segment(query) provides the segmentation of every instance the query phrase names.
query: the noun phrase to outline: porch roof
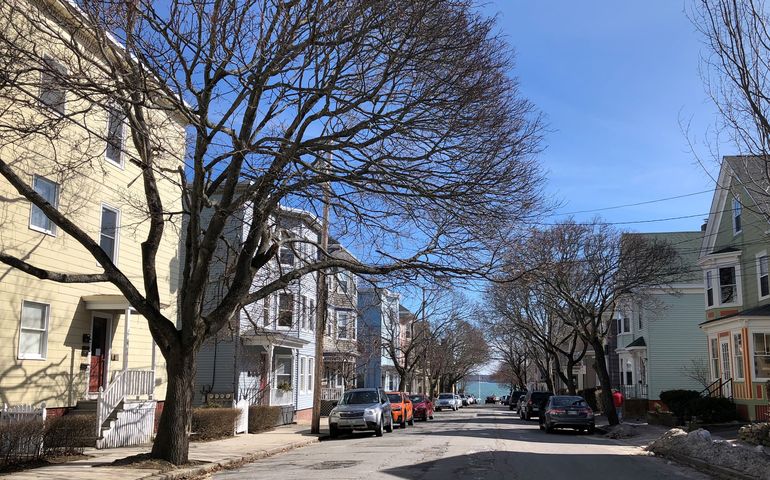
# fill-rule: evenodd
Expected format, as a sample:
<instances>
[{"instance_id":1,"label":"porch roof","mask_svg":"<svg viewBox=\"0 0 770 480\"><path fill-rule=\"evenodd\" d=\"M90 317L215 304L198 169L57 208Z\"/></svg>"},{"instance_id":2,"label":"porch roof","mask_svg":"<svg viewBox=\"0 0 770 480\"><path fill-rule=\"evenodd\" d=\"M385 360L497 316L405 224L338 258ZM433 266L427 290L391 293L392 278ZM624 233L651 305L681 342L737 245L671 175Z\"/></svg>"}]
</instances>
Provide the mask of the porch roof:
<instances>
[{"instance_id":1,"label":"porch roof","mask_svg":"<svg viewBox=\"0 0 770 480\"><path fill-rule=\"evenodd\" d=\"M770 317L770 304L768 304L743 310L736 313L719 317L700 323L699 325L702 326L728 319L738 317Z\"/></svg>"},{"instance_id":2,"label":"porch roof","mask_svg":"<svg viewBox=\"0 0 770 480\"><path fill-rule=\"evenodd\" d=\"M625 347L627 350L642 349L646 349L646 342L643 336L641 336L633 341Z\"/></svg>"},{"instance_id":3,"label":"porch roof","mask_svg":"<svg viewBox=\"0 0 770 480\"><path fill-rule=\"evenodd\" d=\"M295 336L289 335L285 333L273 331L266 331L262 332L241 335L241 339L245 345L251 345L281 347L296 349L301 348L310 343L310 341Z\"/></svg>"},{"instance_id":4,"label":"porch roof","mask_svg":"<svg viewBox=\"0 0 770 480\"><path fill-rule=\"evenodd\" d=\"M81 297L85 304L86 310L100 310L104 311L117 310L123 311L131 307L130 303L127 300L124 295L118 294L101 294L97 295L90 295Z\"/></svg>"}]
</instances>

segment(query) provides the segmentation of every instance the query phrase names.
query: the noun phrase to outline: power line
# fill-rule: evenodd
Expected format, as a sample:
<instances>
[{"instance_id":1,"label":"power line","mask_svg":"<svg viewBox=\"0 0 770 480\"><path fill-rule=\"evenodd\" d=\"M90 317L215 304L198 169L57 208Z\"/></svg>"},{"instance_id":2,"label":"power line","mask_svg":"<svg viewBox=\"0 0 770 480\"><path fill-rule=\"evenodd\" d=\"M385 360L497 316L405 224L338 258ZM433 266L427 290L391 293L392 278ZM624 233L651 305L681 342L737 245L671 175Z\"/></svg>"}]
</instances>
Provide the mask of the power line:
<instances>
[{"instance_id":1,"label":"power line","mask_svg":"<svg viewBox=\"0 0 770 480\"><path fill-rule=\"evenodd\" d=\"M707 193L713 193L713 189L674 196L639 202L592 209L561 213L556 213L551 216L562 215L571 215L604 211L623 208L638 206L662 202L699 195Z\"/></svg>"}]
</instances>

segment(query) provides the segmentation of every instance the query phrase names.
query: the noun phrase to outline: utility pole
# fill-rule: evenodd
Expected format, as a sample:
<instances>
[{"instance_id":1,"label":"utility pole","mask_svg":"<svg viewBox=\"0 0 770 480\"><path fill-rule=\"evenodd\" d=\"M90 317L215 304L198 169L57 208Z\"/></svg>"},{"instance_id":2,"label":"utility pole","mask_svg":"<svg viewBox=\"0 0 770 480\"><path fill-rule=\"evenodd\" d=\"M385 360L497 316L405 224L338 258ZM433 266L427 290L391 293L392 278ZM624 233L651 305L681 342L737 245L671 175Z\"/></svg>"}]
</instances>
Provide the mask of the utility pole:
<instances>
[{"instance_id":1,"label":"utility pole","mask_svg":"<svg viewBox=\"0 0 770 480\"><path fill-rule=\"evenodd\" d=\"M324 337L327 323L328 304L327 271L323 269L318 271L317 292L317 303L315 339L316 341L315 352L313 398L312 418L311 423L311 433L320 434L321 400L321 391L323 368ZM323 212L320 243L324 260L328 254L330 189L328 182L323 183ZM328 160L322 162L321 174L326 175L328 167Z\"/></svg>"}]
</instances>

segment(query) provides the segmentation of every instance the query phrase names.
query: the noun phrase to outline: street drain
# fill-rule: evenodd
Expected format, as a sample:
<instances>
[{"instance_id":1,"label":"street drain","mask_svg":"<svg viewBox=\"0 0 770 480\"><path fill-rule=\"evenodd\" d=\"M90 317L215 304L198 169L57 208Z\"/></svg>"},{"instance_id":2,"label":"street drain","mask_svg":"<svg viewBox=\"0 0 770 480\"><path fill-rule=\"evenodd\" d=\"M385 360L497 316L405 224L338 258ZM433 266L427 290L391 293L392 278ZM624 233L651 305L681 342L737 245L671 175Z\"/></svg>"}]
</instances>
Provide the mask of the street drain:
<instances>
[{"instance_id":1,"label":"street drain","mask_svg":"<svg viewBox=\"0 0 770 480\"><path fill-rule=\"evenodd\" d=\"M347 468L352 467L362 462L360 461L325 461L320 463L312 465L308 468L315 470L327 470Z\"/></svg>"}]
</instances>

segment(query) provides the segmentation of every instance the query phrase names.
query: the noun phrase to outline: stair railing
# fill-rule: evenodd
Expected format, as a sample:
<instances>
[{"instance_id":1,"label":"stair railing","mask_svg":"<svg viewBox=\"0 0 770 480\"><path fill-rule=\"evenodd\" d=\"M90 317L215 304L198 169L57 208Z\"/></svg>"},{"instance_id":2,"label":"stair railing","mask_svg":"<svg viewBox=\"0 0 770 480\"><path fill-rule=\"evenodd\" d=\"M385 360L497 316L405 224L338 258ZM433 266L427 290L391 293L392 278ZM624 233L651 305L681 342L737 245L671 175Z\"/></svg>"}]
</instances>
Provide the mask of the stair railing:
<instances>
[{"instance_id":1,"label":"stair railing","mask_svg":"<svg viewBox=\"0 0 770 480\"><path fill-rule=\"evenodd\" d=\"M146 396L152 400L154 388L154 371L150 370L123 370L116 374L106 389L100 387L97 397L97 438L102 437L102 427L106 421L113 412L127 397L136 396Z\"/></svg>"}]
</instances>

